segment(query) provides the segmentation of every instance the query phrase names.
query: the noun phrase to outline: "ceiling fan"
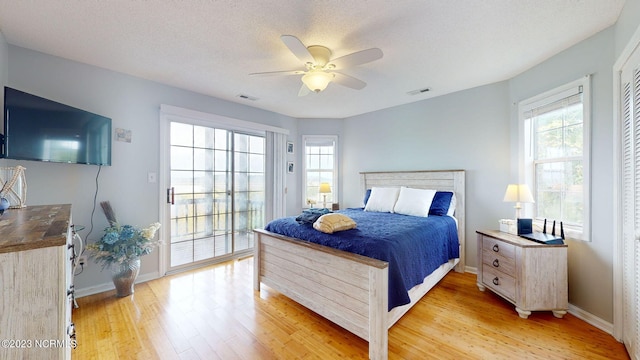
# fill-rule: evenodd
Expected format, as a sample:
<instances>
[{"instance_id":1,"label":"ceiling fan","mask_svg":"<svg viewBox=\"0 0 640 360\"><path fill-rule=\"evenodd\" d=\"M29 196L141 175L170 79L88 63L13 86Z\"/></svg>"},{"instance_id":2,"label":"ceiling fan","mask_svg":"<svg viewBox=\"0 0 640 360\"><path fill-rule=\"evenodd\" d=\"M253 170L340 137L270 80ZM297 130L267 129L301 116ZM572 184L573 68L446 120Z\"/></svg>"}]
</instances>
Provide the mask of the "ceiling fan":
<instances>
[{"instance_id":1,"label":"ceiling fan","mask_svg":"<svg viewBox=\"0 0 640 360\"><path fill-rule=\"evenodd\" d=\"M328 85L332 81L343 86L359 90L365 87L366 83L360 80L337 71L348 67L362 64L377 60L383 57L382 51L377 48L373 48L352 53L335 59L331 59L332 52L326 47L318 45L305 46L297 37L290 35L282 35L281 40L294 55L304 63L304 68L292 70L254 73L249 75L256 76L289 75L303 75L301 79L303 84L297 96L304 96L313 91L317 93L323 91Z\"/></svg>"}]
</instances>

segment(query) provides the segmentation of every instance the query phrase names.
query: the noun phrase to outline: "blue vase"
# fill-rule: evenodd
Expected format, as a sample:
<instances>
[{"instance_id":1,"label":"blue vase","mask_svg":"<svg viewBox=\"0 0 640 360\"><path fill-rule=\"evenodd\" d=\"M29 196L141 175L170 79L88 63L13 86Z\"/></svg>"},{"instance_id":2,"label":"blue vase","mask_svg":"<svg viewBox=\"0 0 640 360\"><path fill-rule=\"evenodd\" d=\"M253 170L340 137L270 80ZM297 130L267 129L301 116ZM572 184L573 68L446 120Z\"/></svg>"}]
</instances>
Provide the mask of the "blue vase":
<instances>
[{"instance_id":1,"label":"blue vase","mask_svg":"<svg viewBox=\"0 0 640 360\"><path fill-rule=\"evenodd\" d=\"M9 201L5 198L0 198L0 215L2 215L6 209L7 210L10 206L10 205Z\"/></svg>"}]
</instances>

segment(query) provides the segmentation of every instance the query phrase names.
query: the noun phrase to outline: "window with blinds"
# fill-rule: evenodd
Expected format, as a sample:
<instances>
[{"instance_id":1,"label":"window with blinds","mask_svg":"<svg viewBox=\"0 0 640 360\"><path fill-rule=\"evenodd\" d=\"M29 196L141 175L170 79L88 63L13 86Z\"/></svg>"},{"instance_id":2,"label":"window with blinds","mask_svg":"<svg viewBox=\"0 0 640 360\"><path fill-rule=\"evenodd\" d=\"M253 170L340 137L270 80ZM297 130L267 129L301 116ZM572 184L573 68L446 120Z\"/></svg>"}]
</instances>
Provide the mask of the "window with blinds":
<instances>
[{"instance_id":1,"label":"window with blinds","mask_svg":"<svg viewBox=\"0 0 640 360\"><path fill-rule=\"evenodd\" d=\"M549 220L558 222L562 221L573 237L587 240L589 225L589 112L589 77L580 80L522 102L520 106L521 121L523 121L525 149L524 164L525 180L533 190L535 202L532 208L534 218L538 221Z\"/></svg>"},{"instance_id":2,"label":"window with blinds","mask_svg":"<svg viewBox=\"0 0 640 360\"><path fill-rule=\"evenodd\" d=\"M325 207L331 209L333 203L337 203L338 185L337 181L338 177L337 154L337 136L320 136L309 135L303 136L304 148L303 172L304 176L303 182L304 186L303 193L303 208L318 207L322 208ZM321 183L323 188L321 193Z\"/></svg>"}]
</instances>

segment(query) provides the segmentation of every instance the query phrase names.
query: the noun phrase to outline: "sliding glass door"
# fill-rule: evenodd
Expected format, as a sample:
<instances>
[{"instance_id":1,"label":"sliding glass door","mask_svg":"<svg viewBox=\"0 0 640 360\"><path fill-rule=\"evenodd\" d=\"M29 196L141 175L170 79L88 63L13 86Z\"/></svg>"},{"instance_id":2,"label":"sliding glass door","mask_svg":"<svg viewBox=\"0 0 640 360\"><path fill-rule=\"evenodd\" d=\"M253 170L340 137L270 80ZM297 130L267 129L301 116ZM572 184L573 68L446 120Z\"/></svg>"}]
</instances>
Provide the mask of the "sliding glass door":
<instances>
[{"instance_id":1,"label":"sliding glass door","mask_svg":"<svg viewBox=\"0 0 640 360\"><path fill-rule=\"evenodd\" d=\"M169 270L229 258L251 252L252 246L252 229L264 226L265 212L265 140L263 136L239 132L232 130L172 121L169 129L170 147L170 186L167 190L167 201L171 204L170 223Z\"/></svg>"}]
</instances>

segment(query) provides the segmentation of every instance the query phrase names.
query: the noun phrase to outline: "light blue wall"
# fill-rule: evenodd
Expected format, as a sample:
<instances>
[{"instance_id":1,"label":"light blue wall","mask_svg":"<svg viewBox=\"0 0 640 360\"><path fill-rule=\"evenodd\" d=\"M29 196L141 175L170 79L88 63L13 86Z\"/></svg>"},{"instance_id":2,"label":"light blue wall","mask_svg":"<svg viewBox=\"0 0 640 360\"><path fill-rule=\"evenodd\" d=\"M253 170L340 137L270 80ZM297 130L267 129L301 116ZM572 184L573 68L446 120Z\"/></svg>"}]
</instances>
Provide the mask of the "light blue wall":
<instances>
[{"instance_id":1,"label":"light blue wall","mask_svg":"<svg viewBox=\"0 0 640 360\"><path fill-rule=\"evenodd\" d=\"M7 83L8 71L8 46L5 39L3 34L0 31L0 88L4 93L4 87ZM4 109L4 96L0 96L0 109ZM0 125L0 133L2 133L4 127ZM3 119L4 117L0 118Z\"/></svg>"},{"instance_id":2,"label":"light blue wall","mask_svg":"<svg viewBox=\"0 0 640 360\"><path fill-rule=\"evenodd\" d=\"M287 213L296 214L300 208L301 134L339 134L342 178L341 207L362 206L362 196L358 176L359 171L442 169L465 169L467 173L467 257L469 266L476 266L475 229L497 227L497 219L513 216L512 204L503 203L502 198L507 184L518 180L517 114L514 106L518 101L578 78L585 74L593 74L592 180L593 242L569 242L570 302L606 321L612 321L612 209L614 205L611 195L613 164L612 103L612 64L640 23L640 0L627 0L619 21L613 28L604 31L510 80L414 103L340 120L296 119L167 86L9 45L0 37L0 84L9 86L111 117L114 126L132 130L133 140L131 144L114 142L113 166L102 168L98 201L110 200L120 217L132 223L145 225L158 219L158 205L162 192L157 185L146 183L147 171L159 171L158 110L162 103L290 129L290 140L296 143L296 153L288 159L296 162L297 172L288 176ZM73 203L74 223L89 226L97 167L89 166L25 162L29 187L27 203L31 205L49 203ZM76 278L77 287L81 288L107 282L109 278L94 265ZM157 251L143 260L142 274L158 272ZM99 237L106 223L99 208L94 217L94 228L90 241ZM18 162L1 160L0 166L10 166Z\"/></svg>"},{"instance_id":3,"label":"light blue wall","mask_svg":"<svg viewBox=\"0 0 640 360\"><path fill-rule=\"evenodd\" d=\"M144 226L159 219L159 202L163 192L159 187L159 183L147 183L147 172L159 172L159 104L166 104L274 126L292 130L292 140L296 135L296 122L293 118L214 98L84 64L10 45L8 49L9 71L7 85L24 91L112 118L114 127L132 130L132 143L113 141L112 166L102 168L99 180L99 190L97 201L110 201L119 219L124 219L128 223ZM90 227L96 176L99 168L94 166L46 163L27 161L1 160L0 166L12 166L19 163L25 166L28 186L27 205L69 203L73 205L73 223L88 227L81 235L85 238ZM101 273L99 267L92 263L76 279L76 288L84 288L110 282L107 272ZM88 240L92 242L99 238L107 224L98 203L93 219L94 229ZM141 274L158 272L158 251L143 258ZM290 182L296 182L292 176Z\"/></svg>"},{"instance_id":4,"label":"light blue wall","mask_svg":"<svg viewBox=\"0 0 640 360\"><path fill-rule=\"evenodd\" d=\"M508 89L506 81L431 99L352 117L345 120L342 145L343 151L343 201L347 207L362 206L363 193L360 188L359 172L368 171L460 169L466 170L466 240L467 266L476 267L476 229L498 228L498 219L513 217L513 205L501 202L507 185L511 180L509 176L509 162L510 158Z\"/></svg>"},{"instance_id":5,"label":"light blue wall","mask_svg":"<svg viewBox=\"0 0 640 360\"><path fill-rule=\"evenodd\" d=\"M301 151L297 151L295 158L296 164L299 164L298 169L302 170L302 165L304 160L302 156L303 150L302 135L334 135L338 136L338 163L339 173L342 174L344 170L342 164L344 138L343 133L343 129L344 119L298 119L298 125L297 127L298 135L296 143L300 145L296 148ZM294 214L299 214L303 206L302 190L296 194L296 200L293 208L288 209L293 210ZM338 178L338 192L337 197L339 205L343 202L343 177ZM299 177L300 189L302 189L302 174L300 173Z\"/></svg>"},{"instance_id":6,"label":"light blue wall","mask_svg":"<svg viewBox=\"0 0 640 360\"><path fill-rule=\"evenodd\" d=\"M613 170L613 83L612 70L614 55L614 28L611 27L517 76L509 81L510 101L513 105L511 111L511 132L512 174L518 175L518 124L517 103L520 101L580 78L587 74L591 74L592 111L591 132L591 242L568 240L569 294L570 303L606 321L613 321L613 286L612 282L613 238Z\"/></svg>"},{"instance_id":7,"label":"light blue wall","mask_svg":"<svg viewBox=\"0 0 640 360\"><path fill-rule=\"evenodd\" d=\"M640 0L626 0L624 7L615 26L615 58L617 59L633 35L638 30L640 23Z\"/></svg>"}]
</instances>

